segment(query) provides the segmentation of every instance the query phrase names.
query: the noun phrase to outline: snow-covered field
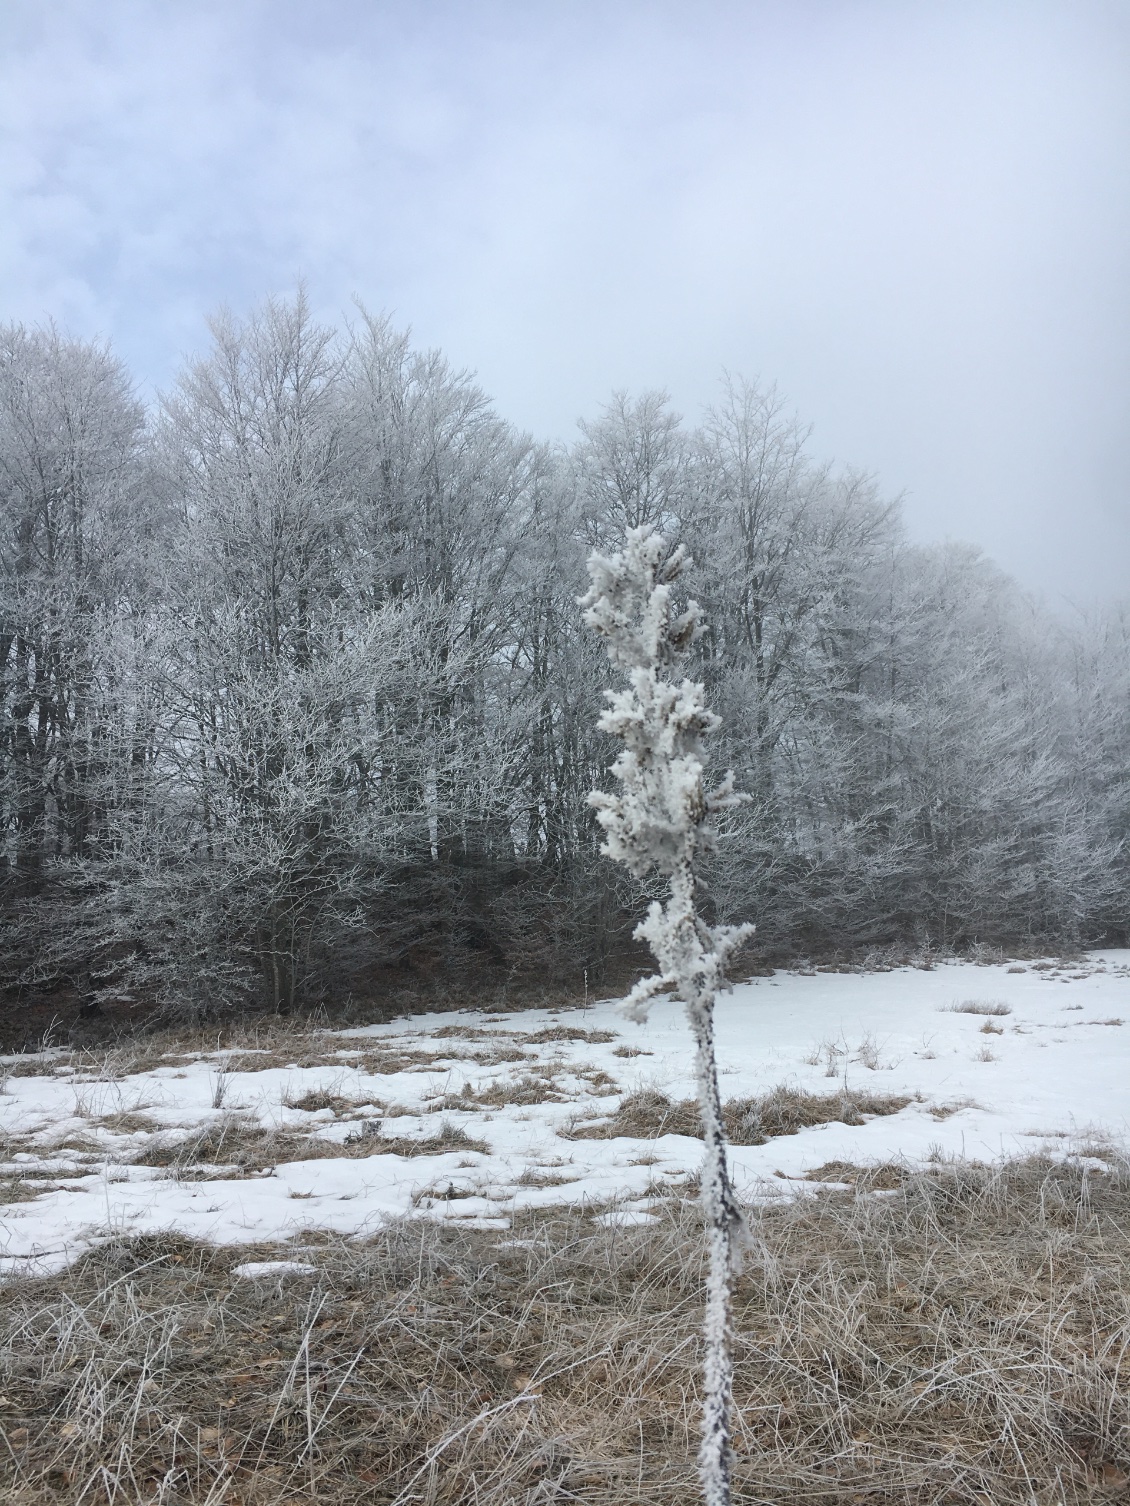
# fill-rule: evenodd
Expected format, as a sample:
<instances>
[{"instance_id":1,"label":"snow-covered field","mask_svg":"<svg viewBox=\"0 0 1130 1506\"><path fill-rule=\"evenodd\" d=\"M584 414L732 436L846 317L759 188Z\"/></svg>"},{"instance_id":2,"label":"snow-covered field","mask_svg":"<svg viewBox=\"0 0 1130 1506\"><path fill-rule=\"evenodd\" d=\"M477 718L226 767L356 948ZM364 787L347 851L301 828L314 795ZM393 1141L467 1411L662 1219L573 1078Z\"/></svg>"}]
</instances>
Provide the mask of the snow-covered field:
<instances>
[{"instance_id":1,"label":"snow-covered field","mask_svg":"<svg viewBox=\"0 0 1130 1506\"><path fill-rule=\"evenodd\" d=\"M57 1269L102 1237L165 1230L220 1242L264 1244L321 1229L358 1234L406 1213L506 1226L517 1210L565 1202L585 1202L599 1218L638 1220L697 1168L702 1147L694 1138L572 1138L615 1112L624 1095L655 1088L675 1100L692 1097L691 1048L680 1005L660 1000L644 1027L627 1022L610 1001L581 1010L432 1014L356 1030L291 1037L284 1048L173 1054L140 1070L122 1069L121 1060L58 1051L0 1060L0 1174L8 1201L0 1205L0 1271ZM853 1126L833 1121L732 1151L735 1182L749 1200L813 1191L811 1173L833 1162L921 1164L941 1156L989 1160L1041 1150L1082 1156L1130 1137L1130 951L1091 952L1084 963L951 964L874 973L785 973L740 985L720 1000L717 1015L723 1097L744 1100L786 1084L819 1095L850 1089L911 1098L900 1111Z\"/></svg>"}]
</instances>

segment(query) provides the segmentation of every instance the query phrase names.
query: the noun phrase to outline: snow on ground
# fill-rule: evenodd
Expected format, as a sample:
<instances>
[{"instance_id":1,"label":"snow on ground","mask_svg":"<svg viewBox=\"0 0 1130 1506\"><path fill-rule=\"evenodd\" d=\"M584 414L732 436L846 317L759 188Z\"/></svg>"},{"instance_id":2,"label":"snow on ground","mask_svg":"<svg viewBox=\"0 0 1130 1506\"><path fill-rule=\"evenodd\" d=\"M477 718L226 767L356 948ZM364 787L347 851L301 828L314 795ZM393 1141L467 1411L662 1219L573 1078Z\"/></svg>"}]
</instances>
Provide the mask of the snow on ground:
<instances>
[{"instance_id":1,"label":"snow on ground","mask_svg":"<svg viewBox=\"0 0 1130 1506\"><path fill-rule=\"evenodd\" d=\"M356 1234L409 1212L506 1228L516 1210L569 1202L586 1204L602 1220L639 1222L700 1163L701 1144L690 1137L574 1139L568 1131L611 1117L624 1095L654 1087L676 1100L694 1095L690 1037L679 1004L659 1000L645 1026L630 1024L610 1000L582 1010L531 1010L502 1016L463 1010L308 1038L315 1064L300 1065L303 1037L266 1050L180 1055L116 1077L95 1057L57 1051L0 1060L0 1180L0 1272L55 1270L107 1235L169 1230L218 1242L263 1244L321 1229ZM1130 951L1105 951L1079 963L951 964L871 973L787 972L739 985L718 1001L717 1022L723 1098L749 1098L786 1084L821 1096L847 1088L912 1098L901 1111L853 1126L833 1121L731 1151L735 1182L748 1200L814 1190L810 1174L831 1163L920 1165L939 1156L990 1160L1036 1150L1078 1155L1130 1138ZM962 1012L962 1004L999 1006L999 1014Z\"/></svg>"}]
</instances>

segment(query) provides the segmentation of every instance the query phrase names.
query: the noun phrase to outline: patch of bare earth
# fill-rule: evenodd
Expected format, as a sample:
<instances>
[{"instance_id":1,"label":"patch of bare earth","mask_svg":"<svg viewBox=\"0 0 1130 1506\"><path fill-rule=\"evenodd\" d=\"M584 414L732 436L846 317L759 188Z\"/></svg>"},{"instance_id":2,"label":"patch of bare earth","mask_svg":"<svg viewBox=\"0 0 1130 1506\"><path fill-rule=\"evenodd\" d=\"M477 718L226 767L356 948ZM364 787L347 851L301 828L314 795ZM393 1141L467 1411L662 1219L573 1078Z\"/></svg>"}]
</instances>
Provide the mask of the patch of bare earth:
<instances>
[{"instance_id":1,"label":"patch of bare earth","mask_svg":"<svg viewBox=\"0 0 1130 1506\"><path fill-rule=\"evenodd\" d=\"M166 1236L107 1243L55 1278L9 1284L0 1313L0 1495L13 1506L89 1506L160 1501L189 1506L265 1506L309 1501L329 1506L583 1502L598 1506L682 1506L695 1499L703 1265L696 1207L688 1200L646 1227L600 1227L578 1211L525 1216L507 1234L405 1220L363 1243L309 1235L300 1246L217 1249ZM846 1506L846 1502L1090 1506L1126 1498L1130 1474L1130 1168L1121 1160L1103 1174L1035 1159L992 1169L958 1163L907 1176L883 1198L847 1189L752 1214L754 1243L735 1305L735 1499L792 1506ZM304 1268L239 1279L239 1265L289 1256Z\"/></svg>"}]
</instances>

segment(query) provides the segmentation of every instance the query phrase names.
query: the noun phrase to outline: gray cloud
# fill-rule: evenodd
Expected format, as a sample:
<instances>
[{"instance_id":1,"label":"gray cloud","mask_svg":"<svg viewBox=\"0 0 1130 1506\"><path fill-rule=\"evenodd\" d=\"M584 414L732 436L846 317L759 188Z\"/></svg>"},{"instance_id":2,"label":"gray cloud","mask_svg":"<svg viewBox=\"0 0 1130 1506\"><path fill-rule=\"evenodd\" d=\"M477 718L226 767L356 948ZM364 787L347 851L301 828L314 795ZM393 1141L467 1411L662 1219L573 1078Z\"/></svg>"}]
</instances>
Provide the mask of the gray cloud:
<instances>
[{"instance_id":1,"label":"gray cloud","mask_svg":"<svg viewBox=\"0 0 1130 1506\"><path fill-rule=\"evenodd\" d=\"M537 433L562 437L615 386L664 385L692 419L711 398L722 366L776 381L815 431L816 451L877 470L889 491L903 491L916 537L970 537L1033 586L1083 602L1122 591L1130 546L1130 464L1127 460L1130 18L1124 4L1074 3L661 3L282 4L10 3L0 29L0 262L8 317L55 317L80 332L107 334L149 385L166 383L181 354L203 343L205 314L223 299L240 307L305 275L318 306L334 316L355 292L477 371L506 414Z\"/></svg>"}]
</instances>

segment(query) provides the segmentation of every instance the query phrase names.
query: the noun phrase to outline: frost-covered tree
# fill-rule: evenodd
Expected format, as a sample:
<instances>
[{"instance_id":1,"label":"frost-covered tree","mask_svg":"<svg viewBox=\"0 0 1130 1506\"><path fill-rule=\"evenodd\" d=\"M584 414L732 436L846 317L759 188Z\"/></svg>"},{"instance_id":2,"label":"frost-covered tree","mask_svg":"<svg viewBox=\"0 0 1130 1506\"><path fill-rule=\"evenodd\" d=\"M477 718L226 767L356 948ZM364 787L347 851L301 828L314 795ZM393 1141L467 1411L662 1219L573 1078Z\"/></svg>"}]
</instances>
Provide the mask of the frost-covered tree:
<instances>
[{"instance_id":1,"label":"frost-covered tree","mask_svg":"<svg viewBox=\"0 0 1130 1506\"><path fill-rule=\"evenodd\" d=\"M537 444L505 422L470 375L368 314L344 330L319 326L301 293L213 323L214 343L148 414L112 352L48 328L0 327L0 989L63 992L91 1014L105 1001L238 1003L258 978L276 1004L378 986L384 968L504 967L514 977L550 967L565 986L624 967L634 911L628 869L598 854L588 796L605 763L596 722L612 669L575 609L589 549L617 550L627 528L650 526L693 556L680 584L702 604L704 624L686 669L722 722L710 755L750 796L713 860L696 834L714 921L757 915L760 946L777 958L908 945L1073 945L1125 939L1130 852L1130 641L1124 609L1090 623L1061 622L965 546L914 547L872 480L821 465L775 391L731 380L699 429L683 424L662 392L614 395L568 448Z\"/></svg>"},{"instance_id":2,"label":"frost-covered tree","mask_svg":"<svg viewBox=\"0 0 1130 1506\"><path fill-rule=\"evenodd\" d=\"M597 545L621 536L625 529L647 525L676 533L691 495L692 457L679 415L672 411L666 391L647 391L634 401L623 391L614 393L597 420L579 422L583 440L573 452L586 536Z\"/></svg>"},{"instance_id":3,"label":"frost-covered tree","mask_svg":"<svg viewBox=\"0 0 1130 1506\"><path fill-rule=\"evenodd\" d=\"M86 854L105 834L118 752L128 757L118 711L121 676L114 662L118 639L143 616L148 592L139 563L150 522L140 494L144 414L122 365L105 347L67 338L54 328L0 327L0 839L9 876L33 881L55 857Z\"/></svg>"},{"instance_id":4,"label":"frost-covered tree","mask_svg":"<svg viewBox=\"0 0 1130 1506\"><path fill-rule=\"evenodd\" d=\"M696 1076L705 1147L701 1188L709 1253L705 1321L704 1410L699 1465L706 1506L722 1506L730 1501L731 1296L745 1226L729 1180L714 1040L713 1009L728 957L752 934L752 925L708 927L695 904L699 861L716 843L709 816L740 803L729 776L710 794L704 786L703 740L719 723L705 705L703 685L685 678L676 684L664 674L677 666L703 627L696 601L675 616L670 595L686 559L681 547L669 553L662 536L646 526L628 531L624 551L607 559L594 552L587 564L593 587L581 601L585 622L605 638L612 664L628 673L628 688L608 693L610 704L598 726L624 743L612 771L622 786L619 795L596 791L589 797L607 837L602 850L641 878L655 870L669 880L668 899L653 902L635 934L649 944L660 970L636 984L625 1003L630 1013L640 1019L656 994L673 992L684 1003L696 1045Z\"/></svg>"}]
</instances>

